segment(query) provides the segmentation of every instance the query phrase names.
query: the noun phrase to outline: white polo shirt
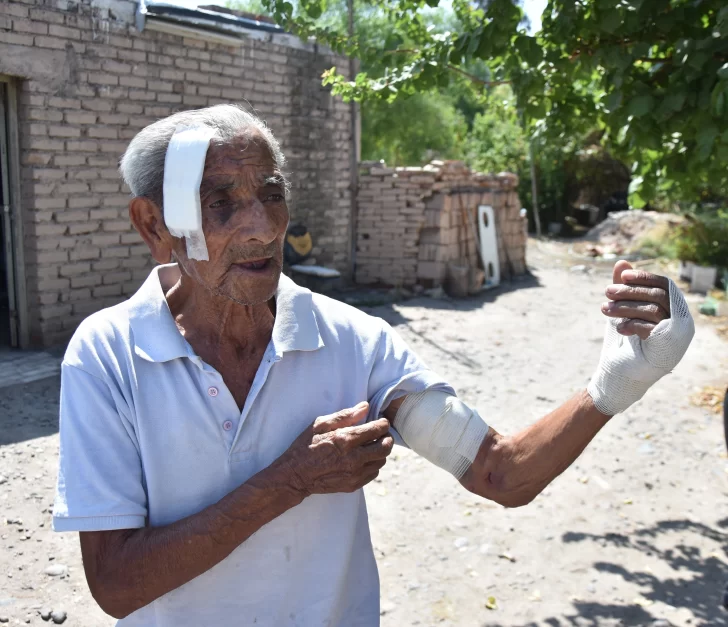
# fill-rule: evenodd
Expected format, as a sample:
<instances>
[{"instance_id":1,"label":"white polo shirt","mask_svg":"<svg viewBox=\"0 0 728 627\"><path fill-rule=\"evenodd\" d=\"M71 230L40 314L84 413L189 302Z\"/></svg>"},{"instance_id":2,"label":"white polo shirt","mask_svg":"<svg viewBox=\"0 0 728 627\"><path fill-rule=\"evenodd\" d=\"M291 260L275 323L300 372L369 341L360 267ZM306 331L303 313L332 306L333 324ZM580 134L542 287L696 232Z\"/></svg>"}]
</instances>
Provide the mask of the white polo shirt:
<instances>
[{"instance_id":1,"label":"white polo shirt","mask_svg":"<svg viewBox=\"0 0 728 627\"><path fill-rule=\"evenodd\" d=\"M94 314L82 323L69 345L63 362L60 413L60 465L53 523L57 531L88 531L163 526L195 513L216 502L278 458L314 419L367 400L372 404L368 420L377 417L392 397L429 388L453 391L413 354L388 324L347 305L301 288L282 275L276 295L277 311L273 332L242 412L217 371L200 359L178 330L166 302L162 285L171 286L179 273L173 264L156 268L132 299ZM364 492L312 496L263 527L212 569L118 622L125 627L212 627L233 625L282 626L372 627L379 624L379 580L369 532Z\"/></svg>"}]
</instances>

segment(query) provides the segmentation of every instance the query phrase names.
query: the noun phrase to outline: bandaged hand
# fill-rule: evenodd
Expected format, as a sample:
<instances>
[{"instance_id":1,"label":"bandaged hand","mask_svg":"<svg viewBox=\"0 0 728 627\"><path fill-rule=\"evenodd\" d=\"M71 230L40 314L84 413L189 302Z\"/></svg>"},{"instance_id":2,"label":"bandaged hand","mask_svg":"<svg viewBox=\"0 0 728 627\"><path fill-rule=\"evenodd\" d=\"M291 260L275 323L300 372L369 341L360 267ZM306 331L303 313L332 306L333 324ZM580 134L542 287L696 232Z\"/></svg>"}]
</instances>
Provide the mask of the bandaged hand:
<instances>
[{"instance_id":1,"label":"bandaged hand","mask_svg":"<svg viewBox=\"0 0 728 627\"><path fill-rule=\"evenodd\" d=\"M598 368L588 385L587 390L599 411L607 415L614 415L623 411L641 398L651 386L675 367L686 352L694 334L694 323L683 295L673 281L665 277L635 270L625 260L615 263L613 282L605 291L610 301L602 305L602 312L608 317L605 336Z\"/></svg>"}]
</instances>

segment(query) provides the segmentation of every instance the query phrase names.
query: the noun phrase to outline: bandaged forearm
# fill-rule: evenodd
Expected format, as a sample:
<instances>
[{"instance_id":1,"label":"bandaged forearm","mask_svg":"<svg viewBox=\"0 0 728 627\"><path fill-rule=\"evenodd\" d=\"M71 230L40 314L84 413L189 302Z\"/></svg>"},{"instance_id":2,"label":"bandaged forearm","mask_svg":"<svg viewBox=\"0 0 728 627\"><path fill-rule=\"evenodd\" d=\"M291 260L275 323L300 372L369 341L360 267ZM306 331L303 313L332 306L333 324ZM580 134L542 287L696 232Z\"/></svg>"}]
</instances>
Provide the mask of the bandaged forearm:
<instances>
[{"instance_id":1,"label":"bandaged forearm","mask_svg":"<svg viewBox=\"0 0 728 627\"><path fill-rule=\"evenodd\" d=\"M623 411L640 399L652 385L665 375L671 372L685 354L694 334L694 323L683 295L674 282L669 280L669 293L671 317L658 323L645 341L636 336L623 336L618 333L617 326L622 319L609 318L598 368L588 385L587 390L599 411L607 415L614 415Z\"/></svg>"},{"instance_id":2,"label":"bandaged forearm","mask_svg":"<svg viewBox=\"0 0 728 627\"><path fill-rule=\"evenodd\" d=\"M432 463L454 475L458 480L462 477L474 460L489 428L476 411L470 408L456 397L443 391L426 391L408 395L397 412L393 425L408 447Z\"/></svg>"}]
</instances>

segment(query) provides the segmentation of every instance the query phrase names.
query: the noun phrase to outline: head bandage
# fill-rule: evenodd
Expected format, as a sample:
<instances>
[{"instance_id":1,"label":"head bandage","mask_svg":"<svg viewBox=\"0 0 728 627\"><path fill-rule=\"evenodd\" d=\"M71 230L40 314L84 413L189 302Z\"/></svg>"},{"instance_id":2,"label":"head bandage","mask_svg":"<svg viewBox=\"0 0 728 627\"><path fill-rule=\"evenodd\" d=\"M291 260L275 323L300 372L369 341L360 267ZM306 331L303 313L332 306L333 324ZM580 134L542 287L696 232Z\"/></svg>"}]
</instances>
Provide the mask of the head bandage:
<instances>
[{"instance_id":1,"label":"head bandage","mask_svg":"<svg viewBox=\"0 0 728 627\"><path fill-rule=\"evenodd\" d=\"M199 191L204 168L206 155L211 138L215 136L216 130L206 126L178 127L170 140L166 154L164 171L163 190L164 221L171 235L186 238L187 257L199 260L209 260L208 252L202 227L201 203Z\"/></svg>"},{"instance_id":2,"label":"head bandage","mask_svg":"<svg viewBox=\"0 0 728 627\"><path fill-rule=\"evenodd\" d=\"M489 428L479 415L456 397L443 391L427 390L423 392L408 395L396 414L393 425L404 441L411 449L432 463L449 472L459 480L473 462Z\"/></svg>"},{"instance_id":3,"label":"head bandage","mask_svg":"<svg viewBox=\"0 0 728 627\"><path fill-rule=\"evenodd\" d=\"M617 327L621 319L608 318L605 337L598 368L588 385L587 390L599 411L610 416L621 412L640 399L652 385L674 368L685 354L694 334L694 323L683 295L674 282L669 280L670 318L659 322L645 341L636 336L624 336L618 333Z\"/></svg>"}]
</instances>

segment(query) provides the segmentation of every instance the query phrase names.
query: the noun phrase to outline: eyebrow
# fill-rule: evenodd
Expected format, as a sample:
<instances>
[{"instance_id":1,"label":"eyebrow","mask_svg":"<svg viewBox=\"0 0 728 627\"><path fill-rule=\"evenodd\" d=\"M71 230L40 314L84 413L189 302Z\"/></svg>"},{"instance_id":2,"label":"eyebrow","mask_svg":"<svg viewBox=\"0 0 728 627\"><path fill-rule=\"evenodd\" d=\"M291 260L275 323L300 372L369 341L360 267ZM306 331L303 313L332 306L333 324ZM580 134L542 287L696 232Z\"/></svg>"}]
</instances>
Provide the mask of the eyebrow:
<instances>
[{"instance_id":1,"label":"eyebrow","mask_svg":"<svg viewBox=\"0 0 728 627\"><path fill-rule=\"evenodd\" d=\"M203 199L212 194L217 192L224 191L238 187L238 183L229 180L217 184L217 185L209 183L207 184L203 181L200 187L200 198ZM285 188L285 178L279 174L265 174L257 177L257 181L260 186L273 185Z\"/></svg>"}]
</instances>

